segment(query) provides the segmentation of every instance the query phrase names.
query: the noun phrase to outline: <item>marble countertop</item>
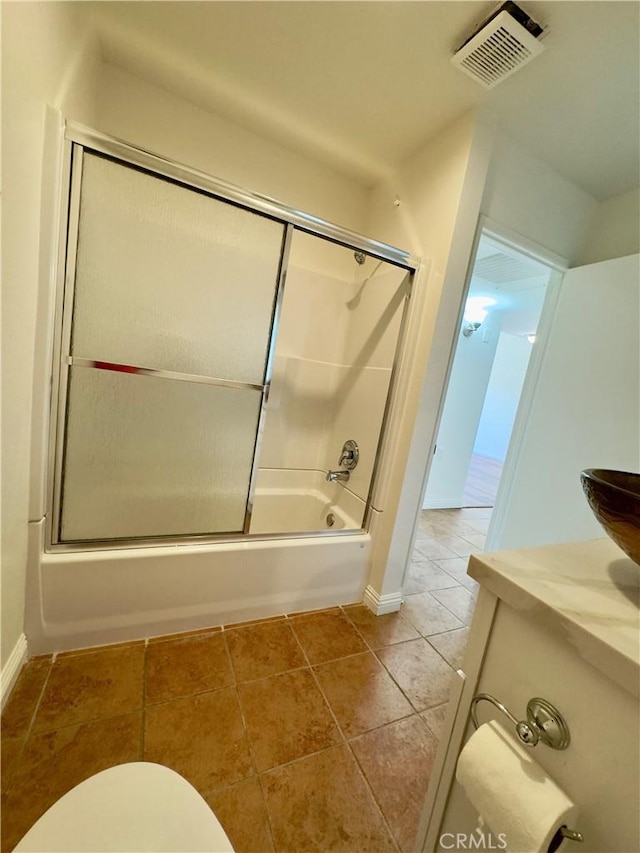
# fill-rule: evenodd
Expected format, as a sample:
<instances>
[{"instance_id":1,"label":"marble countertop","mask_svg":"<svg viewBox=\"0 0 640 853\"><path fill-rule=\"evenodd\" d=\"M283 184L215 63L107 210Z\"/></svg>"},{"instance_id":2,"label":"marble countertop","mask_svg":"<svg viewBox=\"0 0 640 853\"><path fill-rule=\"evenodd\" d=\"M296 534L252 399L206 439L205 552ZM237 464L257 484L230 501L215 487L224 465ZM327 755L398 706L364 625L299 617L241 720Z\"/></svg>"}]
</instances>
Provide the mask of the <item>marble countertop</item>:
<instances>
[{"instance_id":1,"label":"marble countertop","mask_svg":"<svg viewBox=\"0 0 640 853\"><path fill-rule=\"evenodd\" d=\"M621 686L636 696L640 695L640 567L632 561L608 538L474 555L469 560L468 574L512 608L529 615L574 647L578 654Z\"/></svg>"}]
</instances>

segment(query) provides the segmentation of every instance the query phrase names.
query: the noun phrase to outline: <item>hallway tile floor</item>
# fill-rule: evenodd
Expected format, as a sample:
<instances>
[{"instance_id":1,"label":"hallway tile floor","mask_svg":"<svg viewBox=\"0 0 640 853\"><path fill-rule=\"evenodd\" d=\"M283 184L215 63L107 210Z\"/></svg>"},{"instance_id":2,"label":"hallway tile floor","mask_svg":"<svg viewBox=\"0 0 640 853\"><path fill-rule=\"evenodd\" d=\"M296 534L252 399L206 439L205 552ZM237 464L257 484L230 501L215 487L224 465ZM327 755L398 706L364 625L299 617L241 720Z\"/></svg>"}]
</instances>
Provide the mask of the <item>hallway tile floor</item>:
<instances>
[{"instance_id":1,"label":"hallway tile floor","mask_svg":"<svg viewBox=\"0 0 640 853\"><path fill-rule=\"evenodd\" d=\"M238 853L249 851L414 851L416 831L444 716L451 677L464 646L474 598L474 583L464 576L462 539L475 549L486 528L486 510L424 512L401 613L375 617L361 604L181 635L33 659L24 668L2 715L2 851L9 851L37 818L69 789L96 772L122 762L145 760L168 765L189 780L212 806Z\"/></svg>"}]
</instances>

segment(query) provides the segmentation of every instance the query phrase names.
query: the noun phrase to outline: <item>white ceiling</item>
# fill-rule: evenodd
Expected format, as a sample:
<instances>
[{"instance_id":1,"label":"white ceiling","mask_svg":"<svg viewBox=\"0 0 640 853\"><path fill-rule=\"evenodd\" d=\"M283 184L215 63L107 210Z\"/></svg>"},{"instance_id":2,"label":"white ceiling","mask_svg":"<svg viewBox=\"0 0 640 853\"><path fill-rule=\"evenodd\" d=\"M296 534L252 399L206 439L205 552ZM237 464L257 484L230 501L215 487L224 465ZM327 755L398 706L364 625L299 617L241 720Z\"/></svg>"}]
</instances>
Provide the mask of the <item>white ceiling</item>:
<instances>
[{"instance_id":1,"label":"white ceiling","mask_svg":"<svg viewBox=\"0 0 640 853\"><path fill-rule=\"evenodd\" d=\"M321 2L264 0L240 2L151 2L85 2L76 7L99 27L104 59L149 79L256 132L316 158L368 185L388 175L399 163L471 106L484 106L496 114L505 130L594 197L601 200L639 186L639 149L640 4L636 2L522 1L527 12L546 28L544 53L489 93L450 64L451 53L498 4L491 2L459 2L379 0Z\"/></svg>"}]
</instances>

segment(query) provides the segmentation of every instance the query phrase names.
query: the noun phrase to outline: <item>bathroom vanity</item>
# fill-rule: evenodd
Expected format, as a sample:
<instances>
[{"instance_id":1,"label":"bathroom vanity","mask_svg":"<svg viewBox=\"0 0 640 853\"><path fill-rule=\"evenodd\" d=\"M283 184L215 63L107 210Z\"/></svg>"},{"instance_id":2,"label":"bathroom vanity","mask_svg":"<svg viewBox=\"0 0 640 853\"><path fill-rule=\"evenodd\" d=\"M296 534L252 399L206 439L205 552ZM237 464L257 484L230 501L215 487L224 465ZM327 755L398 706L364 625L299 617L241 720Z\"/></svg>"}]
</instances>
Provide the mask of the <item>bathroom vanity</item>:
<instances>
[{"instance_id":1,"label":"bathroom vanity","mask_svg":"<svg viewBox=\"0 0 640 853\"><path fill-rule=\"evenodd\" d=\"M425 852L470 848L464 836L456 847L456 835L473 833L478 817L454 776L460 751L474 730L470 714L473 697L483 692L497 698L519 720L526 719L526 705L532 697L542 697L557 706L571 731L568 748L557 751L539 742L531 755L581 809L575 828L584 835L584 843L565 841L560 850L581 853L636 853L640 848L640 566L634 564L609 538L471 556L467 573L481 584L463 665L456 673L442 742L423 816L422 828L426 830ZM498 709L483 701L476 705L479 724L495 718L516 738L514 727Z\"/></svg>"}]
</instances>

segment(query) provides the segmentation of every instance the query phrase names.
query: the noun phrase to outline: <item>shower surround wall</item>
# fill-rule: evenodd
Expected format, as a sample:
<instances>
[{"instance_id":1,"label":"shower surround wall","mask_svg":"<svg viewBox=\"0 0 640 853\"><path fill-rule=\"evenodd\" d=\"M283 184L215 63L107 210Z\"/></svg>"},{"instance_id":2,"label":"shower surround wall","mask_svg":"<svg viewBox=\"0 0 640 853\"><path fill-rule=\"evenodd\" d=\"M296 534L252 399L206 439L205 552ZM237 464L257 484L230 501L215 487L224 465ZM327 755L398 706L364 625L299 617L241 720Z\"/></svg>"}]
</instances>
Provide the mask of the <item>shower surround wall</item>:
<instances>
[{"instance_id":1,"label":"shower surround wall","mask_svg":"<svg viewBox=\"0 0 640 853\"><path fill-rule=\"evenodd\" d=\"M356 261L352 250L295 231L287 271L284 303L279 325L273 378L261 455L258 490L267 477L273 487L274 469L288 471L287 482L291 482L291 470L305 472L336 470L342 445L348 439L356 440L360 450L360 459L347 484L338 484L338 489L346 489L359 499L361 506L356 526L360 526L370 487L400 327L404 298L408 292L406 272L369 256L361 267Z\"/></svg>"}]
</instances>

